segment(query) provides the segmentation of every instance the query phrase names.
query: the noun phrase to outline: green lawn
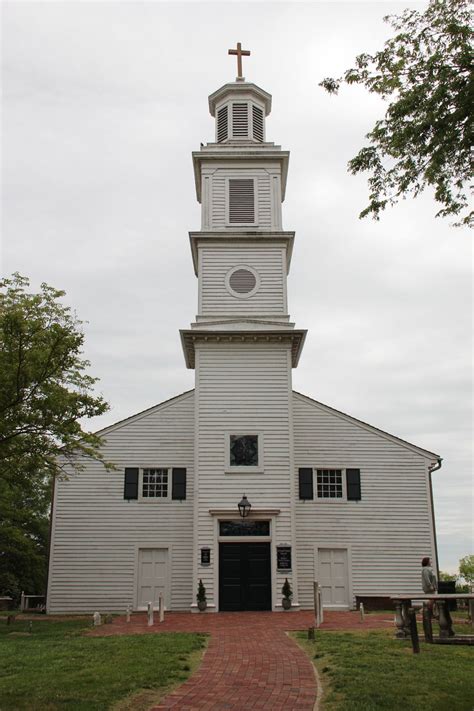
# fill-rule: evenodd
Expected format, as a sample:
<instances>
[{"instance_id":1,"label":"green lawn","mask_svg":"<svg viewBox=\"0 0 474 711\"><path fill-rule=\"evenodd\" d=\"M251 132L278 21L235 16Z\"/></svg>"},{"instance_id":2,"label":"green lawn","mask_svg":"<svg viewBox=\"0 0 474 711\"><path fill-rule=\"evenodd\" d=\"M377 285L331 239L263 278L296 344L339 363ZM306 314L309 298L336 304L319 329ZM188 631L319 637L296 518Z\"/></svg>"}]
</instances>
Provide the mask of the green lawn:
<instances>
[{"instance_id":1,"label":"green lawn","mask_svg":"<svg viewBox=\"0 0 474 711\"><path fill-rule=\"evenodd\" d=\"M384 630L363 633L316 631L316 642L307 642L305 633L296 633L296 639L310 656L315 664L324 688L322 708L326 711L470 711L474 708L474 648L466 646L440 646L421 643L421 654L413 655L410 641L393 639L393 632Z\"/></svg>"},{"instance_id":2,"label":"green lawn","mask_svg":"<svg viewBox=\"0 0 474 711\"><path fill-rule=\"evenodd\" d=\"M111 637L87 637L83 633L90 625L89 619L52 620L39 617L33 620L32 634L28 632L30 622L20 619L8 627L5 618L0 619L0 711L100 711L132 708L136 711L155 703L164 692L185 680L198 663L206 643L206 636L197 634L180 634L135 635Z\"/></svg>"}]
</instances>

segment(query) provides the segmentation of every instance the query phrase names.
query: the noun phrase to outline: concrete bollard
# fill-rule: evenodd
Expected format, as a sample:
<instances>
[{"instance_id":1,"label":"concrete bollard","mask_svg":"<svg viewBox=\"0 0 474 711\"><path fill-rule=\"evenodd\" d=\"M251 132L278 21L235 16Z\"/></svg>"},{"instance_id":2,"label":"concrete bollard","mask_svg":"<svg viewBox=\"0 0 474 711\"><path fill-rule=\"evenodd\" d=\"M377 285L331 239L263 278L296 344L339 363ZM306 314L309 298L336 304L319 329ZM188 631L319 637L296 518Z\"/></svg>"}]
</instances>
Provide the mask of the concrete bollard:
<instances>
[{"instance_id":1,"label":"concrete bollard","mask_svg":"<svg viewBox=\"0 0 474 711\"><path fill-rule=\"evenodd\" d=\"M126 614L126 622L129 623L130 623L131 610L131 606L129 605L127 605Z\"/></svg>"},{"instance_id":2,"label":"concrete bollard","mask_svg":"<svg viewBox=\"0 0 474 711\"><path fill-rule=\"evenodd\" d=\"M97 610L93 615L93 626L100 626L102 623L101 616L99 612Z\"/></svg>"},{"instance_id":3,"label":"concrete bollard","mask_svg":"<svg viewBox=\"0 0 474 711\"><path fill-rule=\"evenodd\" d=\"M159 621L160 623L164 622L164 597L162 593L160 593L159 596Z\"/></svg>"},{"instance_id":4,"label":"concrete bollard","mask_svg":"<svg viewBox=\"0 0 474 711\"><path fill-rule=\"evenodd\" d=\"M360 620L363 624L364 620L364 606L362 602L361 602L359 607L360 613Z\"/></svg>"},{"instance_id":5,"label":"concrete bollard","mask_svg":"<svg viewBox=\"0 0 474 711\"><path fill-rule=\"evenodd\" d=\"M31 635L32 631L32 621L29 621L29 632Z\"/></svg>"},{"instance_id":6,"label":"concrete bollard","mask_svg":"<svg viewBox=\"0 0 474 711\"><path fill-rule=\"evenodd\" d=\"M149 626L153 626L154 622L153 613L153 605L151 601L147 604L148 625Z\"/></svg>"}]
</instances>

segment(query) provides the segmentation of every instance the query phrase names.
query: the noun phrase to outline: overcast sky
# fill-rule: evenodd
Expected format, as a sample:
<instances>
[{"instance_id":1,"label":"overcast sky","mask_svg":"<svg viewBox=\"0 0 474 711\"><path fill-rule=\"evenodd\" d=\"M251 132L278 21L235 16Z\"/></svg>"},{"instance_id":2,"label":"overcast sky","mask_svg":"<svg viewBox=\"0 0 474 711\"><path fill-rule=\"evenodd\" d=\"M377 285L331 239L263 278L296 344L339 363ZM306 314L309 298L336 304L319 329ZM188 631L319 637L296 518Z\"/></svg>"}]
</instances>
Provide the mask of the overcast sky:
<instances>
[{"instance_id":1,"label":"overcast sky","mask_svg":"<svg viewBox=\"0 0 474 711\"><path fill-rule=\"evenodd\" d=\"M471 234L433 217L437 208L430 193L392 209L378 223L357 218L367 199L366 178L348 175L345 164L363 144L364 136L384 110L383 102L358 87L345 88L339 97L330 97L317 84L324 76L336 76L351 65L355 54L379 49L391 31L381 18L389 12L399 13L409 3L191 2L3 2L3 188L2 273L18 270L30 278L35 289L43 281L67 291L67 301L87 323L85 352L112 410L89 426L95 430L193 387L194 371L186 370L177 331L193 321L197 307L197 282L193 272L187 232L200 228L200 209L194 191L191 151L214 138L214 125L207 106L207 95L236 76L235 59L226 54L238 41L253 54L244 61L244 75L273 95L273 110L267 121L267 138L291 151L283 228L297 231L289 283L290 312L297 327L309 329L299 367L294 373L294 389L443 456L443 468L433 476L441 569L455 570L460 557L472 552L471 357ZM421 10L426 3L410 3Z\"/></svg>"}]
</instances>

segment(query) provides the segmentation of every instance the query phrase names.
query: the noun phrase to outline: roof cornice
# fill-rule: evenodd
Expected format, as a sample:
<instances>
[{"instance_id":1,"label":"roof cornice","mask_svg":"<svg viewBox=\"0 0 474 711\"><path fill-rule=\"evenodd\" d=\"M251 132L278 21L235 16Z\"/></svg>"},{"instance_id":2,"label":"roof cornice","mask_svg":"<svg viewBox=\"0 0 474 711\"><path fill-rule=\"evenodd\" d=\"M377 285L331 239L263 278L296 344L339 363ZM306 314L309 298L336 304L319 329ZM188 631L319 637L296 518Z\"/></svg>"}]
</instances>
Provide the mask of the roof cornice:
<instances>
[{"instance_id":1,"label":"roof cornice","mask_svg":"<svg viewBox=\"0 0 474 711\"><path fill-rule=\"evenodd\" d=\"M231 330L193 329L179 330L187 369L195 369L195 343L200 342L228 343L245 342L251 343L260 342L271 342L275 343L292 342L292 368L297 367L307 332L306 330L295 330L283 327L269 329L248 329Z\"/></svg>"},{"instance_id":2,"label":"roof cornice","mask_svg":"<svg viewBox=\"0 0 474 711\"><path fill-rule=\"evenodd\" d=\"M284 242L286 245L286 251L287 273L289 273L293 248L295 233L294 231L248 230L242 230L238 231L221 229L213 231L190 231L189 236L195 275L198 276L198 243L215 242L229 243L248 242L260 243L269 242Z\"/></svg>"},{"instance_id":3,"label":"roof cornice","mask_svg":"<svg viewBox=\"0 0 474 711\"><path fill-rule=\"evenodd\" d=\"M227 148L224 144L216 144L216 148L211 150L207 147L199 151L193 151L192 154L195 182L197 200L201 204L201 165L205 162L224 162L263 161L267 161L280 163L281 167L281 185L282 203L285 198L289 159L289 151L283 151L272 146L265 148L263 143L258 147L250 145L235 146L231 149Z\"/></svg>"},{"instance_id":4,"label":"roof cornice","mask_svg":"<svg viewBox=\"0 0 474 711\"><path fill-rule=\"evenodd\" d=\"M265 114L269 115L271 108L272 98L270 94L255 84L250 82L238 81L240 82L235 82L227 83L208 96L209 110L212 116L215 116L216 105L221 100L228 96L247 94L252 94L262 101L265 107Z\"/></svg>"}]
</instances>

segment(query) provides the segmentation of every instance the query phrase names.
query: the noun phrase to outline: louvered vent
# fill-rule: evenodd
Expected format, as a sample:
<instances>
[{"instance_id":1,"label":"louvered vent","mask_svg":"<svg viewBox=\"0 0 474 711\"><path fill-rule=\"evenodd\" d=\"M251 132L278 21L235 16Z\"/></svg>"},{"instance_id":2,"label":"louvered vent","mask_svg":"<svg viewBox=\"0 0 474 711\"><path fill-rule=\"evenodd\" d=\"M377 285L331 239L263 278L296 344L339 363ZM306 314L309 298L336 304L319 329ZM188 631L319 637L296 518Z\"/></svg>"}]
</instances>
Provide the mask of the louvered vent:
<instances>
[{"instance_id":1,"label":"louvered vent","mask_svg":"<svg viewBox=\"0 0 474 711\"><path fill-rule=\"evenodd\" d=\"M263 113L262 109L254 105L252 107L253 129L253 138L258 141L263 142L264 138L263 129Z\"/></svg>"},{"instance_id":2,"label":"louvered vent","mask_svg":"<svg viewBox=\"0 0 474 711\"><path fill-rule=\"evenodd\" d=\"M229 179L229 222L236 224L251 224L255 222L254 185L254 179Z\"/></svg>"},{"instance_id":3,"label":"louvered vent","mask_svg":"<svg viewBox=\"0 0 474 711\"><path fill-rule=\"evenodd\" d=\"M218 110L217 119L217 141L221 142L228 138L228 106L225 106Z\"/></svg>"},{"instance_id":4,"label":"louvered vent","mask_svg":"<svg viewBox=\"0 0 474 711\"><path fill-rule=\"evenodd\" d=\"M232 127L233 137L248 137L248 105L245 103L234 103L232 106Z\"/></svg>"},{"instance_id":5,"label":"louvered vent","mask_svg":"<svg viewBox=\"0 0 474 711\"><path fill-rule=\"evenodd\" d=\"M229 280L229 285L233 291L239 294L247 294L253 290L256 285L256 277L252 272L246 269L238 269L232 273Z\"/></svg>"}]
</instances>

